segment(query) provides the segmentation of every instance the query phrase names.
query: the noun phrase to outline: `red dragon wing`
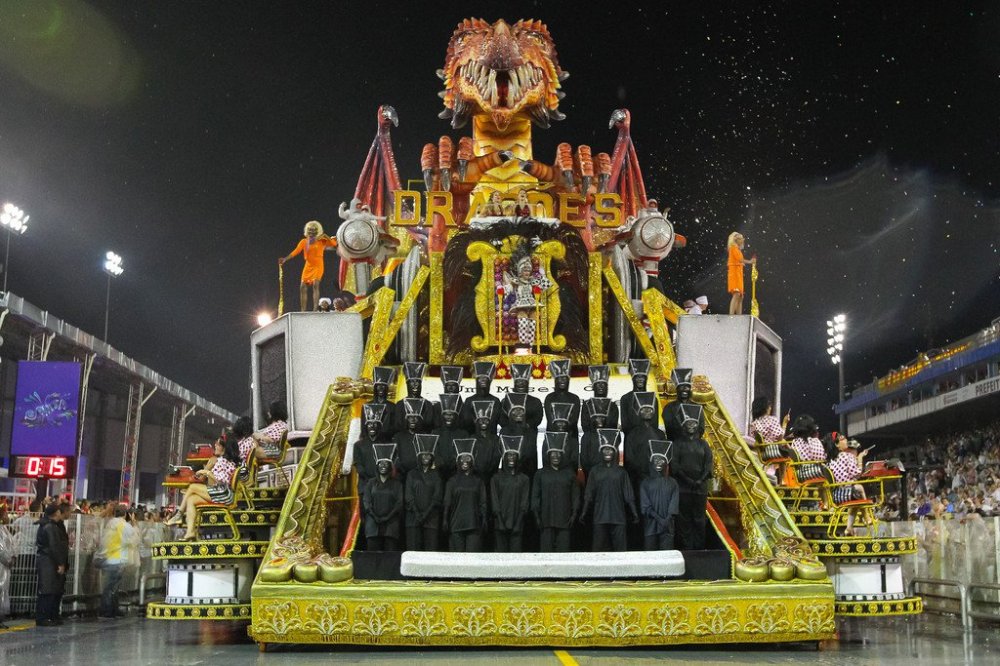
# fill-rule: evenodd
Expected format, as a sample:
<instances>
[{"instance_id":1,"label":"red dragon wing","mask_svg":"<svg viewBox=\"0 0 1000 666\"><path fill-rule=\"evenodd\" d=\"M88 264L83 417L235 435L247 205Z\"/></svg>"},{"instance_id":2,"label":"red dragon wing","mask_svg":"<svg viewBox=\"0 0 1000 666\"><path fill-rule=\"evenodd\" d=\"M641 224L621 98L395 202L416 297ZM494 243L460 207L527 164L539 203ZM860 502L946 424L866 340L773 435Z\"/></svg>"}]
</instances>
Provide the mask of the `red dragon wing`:
<instances>
[{"instance_id":1,"label":"red dragon wing","mask_svg":"<svg viewBox=\"0 0 1000 666\"><path fill-rule=\"evenodd\" d=\"M637 154L630 135L630 112L626 109L618 109L613 112L608 128L618 127L618 135L611 160L611 173L607 191L617 193L622 197L624 205L624 218L635 214L646 205L647 197Z\"/></svg>"},{"instance_id":2,"label":"red dragon wing","mask_svg":"<svg viewBox=\"0 0 1000 666\"><path fill-rule=\"evenodd\" d=\"M391 126L398 126L398 117L394 108L388 105L381 105L378 110L378 129L359 177L354 197L369 206L369 210L377 217L388 217L393 205L392 192L402 189L399 175L391 143L390 130Z\"/></svg>"}]
</instances>

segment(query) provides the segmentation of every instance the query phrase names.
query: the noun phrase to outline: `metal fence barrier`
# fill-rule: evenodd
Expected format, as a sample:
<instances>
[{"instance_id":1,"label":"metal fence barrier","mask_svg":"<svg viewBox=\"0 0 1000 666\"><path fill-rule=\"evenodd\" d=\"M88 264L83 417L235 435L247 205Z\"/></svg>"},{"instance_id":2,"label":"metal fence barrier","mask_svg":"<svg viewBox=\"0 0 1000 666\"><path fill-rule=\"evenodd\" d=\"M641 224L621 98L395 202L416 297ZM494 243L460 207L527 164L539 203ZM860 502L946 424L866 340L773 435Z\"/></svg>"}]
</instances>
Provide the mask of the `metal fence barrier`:
<instances>
[{"instance_id":1,"label":"metal fence barrier","mask_svg":"<svg viewBox=\"0 0 1000 666\"><path fill-rule=\"evenodd\" d=\"M924 585L938 587L953 587L959 590L959 612L964 630L971 631L972 627L969 606L968 586L956 580L924 578L914 578L908 581L909 596L915 596L917 585ZM954 599L948 596L929 591L923 591L920 595L924 598ZM954 611L930 606L925 603L924 608L925 612L944 614Z\"/></svg>"},{"instance_id":2,"label":"metal fence barrier","mask_svg":"<svg viewBox=\"0 0 1000 666\"><path fill-rule=\"evenodd\" d=\"M75 514L65 520L70 549L63 604L63 611L82 612L97 609L101 591L101 573L93 564L94 555L100 542L106 519L96 516ZM11 615L29 615L34 613L37 596L37 575L35 558L38 514L24 514L16 519L8 528L13 532L15 557L10 578ZM139 566L126 567L118 596L129 600L140 595L143 577L154 580L164 580L153 576L166 572L163 561L154 561L151 556L152 543L167 540L172 531L161 523L143 521L136 525L140 535Z\"/></svg>"}]
</instances>

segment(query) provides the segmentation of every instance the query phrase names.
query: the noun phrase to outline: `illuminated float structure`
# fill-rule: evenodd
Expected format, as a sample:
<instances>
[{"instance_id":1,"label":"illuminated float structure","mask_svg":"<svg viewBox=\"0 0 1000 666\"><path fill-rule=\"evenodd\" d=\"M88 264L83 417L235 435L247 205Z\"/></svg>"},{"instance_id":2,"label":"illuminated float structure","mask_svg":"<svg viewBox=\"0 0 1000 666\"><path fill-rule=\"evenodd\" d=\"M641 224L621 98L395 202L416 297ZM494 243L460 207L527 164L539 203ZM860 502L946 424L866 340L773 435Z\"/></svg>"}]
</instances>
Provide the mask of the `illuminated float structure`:
<instances>
[{"instance_id":1,"label":"illuminated float structure","mask_svg":"<svg viewBox=\"0 0 1000 666\"><path fill-rule=\"evenodd\" d=\"M753 386L755 342L763 336L780 360L780 340L753 316L688 318L664 293L658 274L658 262L683 243L663 209L647 196L625 109L612 112L610 126L618 134L611 154L560 143L552 164L533 159L532 126L544 128L563 117L558 108L566 73L559 65L548 29L539 21L490 22L463 20L452 36L442 71L444 111L454 131L471 125L471 136L444 136L423 148L420 161L424 191L403 187L390 140L399 117L391 106L378 108L376 136L338 233L342 285L364 296L346 313L290 313L253 333L254 413L275 396L287 399L292 419L309 425L295 434L309 436L251 590L251 636L260 643L321 643L408 645L651 645L695 643L815 641L834 637L835 586L782 496L766 479L758 454L742 437L752 395L718 390L711 384ZM371 396L374 366L419 361L434 366L494 362L497 388L504 391L512 362L531 364L533 379L548 378L551 360L568 357L576 366L607 363L612 367L611 385L628 383L624 365L631 358L648 358L653 387L665 402L675 397L669 378L679 354L697 360L693 400L702 406L717 480L707 511L723 565L718 575L696 576L692 559L683 558L684 571L627 574L639 553L606 554L623 564L618 578L525 575L517 580L504 579L502 562L489 579L453 568L452 577L404 576L401 566L384 577L365 552L356 549L360 512L350 444L358 438L360 405ZM685 320L709 320L741 341L725 355L705 356ZM429 379L424 394L436 399L438 385ZM586 379L573 378L573 391L585 391ZM676 564L677 550L663 556ZM579 553L579 563L595 557Z\"/></svg>"}]
</instances>

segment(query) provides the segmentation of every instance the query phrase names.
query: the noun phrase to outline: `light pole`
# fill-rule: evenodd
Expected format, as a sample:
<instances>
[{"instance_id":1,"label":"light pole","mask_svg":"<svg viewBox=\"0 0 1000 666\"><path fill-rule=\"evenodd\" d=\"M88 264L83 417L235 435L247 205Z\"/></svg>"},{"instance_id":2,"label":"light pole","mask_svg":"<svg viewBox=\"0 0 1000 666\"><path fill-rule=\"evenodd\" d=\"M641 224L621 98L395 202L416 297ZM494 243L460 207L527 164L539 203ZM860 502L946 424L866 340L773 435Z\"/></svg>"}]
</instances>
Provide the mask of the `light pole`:
<instances>
[{"instance_id":1,"label":"light pole","mask_svg":"<svg viewBox=\"0 0 1000 666\"><path fill-rule=\"evenodd\" d=\"M106 308L105 313L104 334L102 339L107 343L108 339L109 311L110 307L110 290L112 277L117 277L121 275L124 270L122 266L122 257L112 251L108 251L105 256L104 269L107 275Z\"/></svg>"},{"instance_id":2,"label":"light pole","mask_svg":"<svg viewBox=\"0 0 1000 666\"><path fill-rule=\"evenodd\" d=\"M845 395L845 389L843 355L844 343L847 325L847 319L845 314L837 314L832 320L827 321L828 346L827 351L832 363L838 367L838 389L839 403L843 403ZM842 411L839 415L839 432L846 435L846 417Z\"/></svg>"},{"instance_id":3,"label":"light pole","mask_svg":"<svg viewBox=\"0 0 1000 666\"><path fill-rule=\"evenodd\" d=\"M12 233L24 234L27 230L27 223L30 217L22 209L9 202L4 204L2 209L0 209L0 222L6 229L7 234L5 258L3 266L4 271L3 286L3 292L7 293L7 285L9 269L9 258L11 237Z\"/></svg>"}]
</instances>

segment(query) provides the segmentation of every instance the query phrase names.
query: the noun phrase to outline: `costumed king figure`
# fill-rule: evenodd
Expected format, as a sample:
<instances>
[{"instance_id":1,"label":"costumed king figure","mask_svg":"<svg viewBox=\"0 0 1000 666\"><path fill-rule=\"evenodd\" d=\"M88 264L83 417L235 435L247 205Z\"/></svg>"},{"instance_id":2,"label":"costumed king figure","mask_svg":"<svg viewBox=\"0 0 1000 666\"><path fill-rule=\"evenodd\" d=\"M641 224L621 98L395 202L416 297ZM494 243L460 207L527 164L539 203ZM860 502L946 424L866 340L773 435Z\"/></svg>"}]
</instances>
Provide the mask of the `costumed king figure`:
<instances>
[{"instance_id":1,"label":"costumed king figure","mask_svg":"<svg viewBox=\"0 0 1000 666\"><path fill-rule=\"evenodd\" d=\"M634 524L639 522L632 485L626 472L617 463L621 434L619 430L601 429L597 432L601 440L602 463L593 469L587 480L581 517L582 521L593 510L593 528L592 551L597 552L615 551L620 552L627 550L626 525L630 519Z\"/></svg>"},{"instance_id":2,"label":"costumed king figure","mask_svg":"<svg viewBox=\"0 0 1000 666\"><path fill-rule=\"evenodd\" d=\"M683 419L681 412L682 406L695 404L691 401L692 393L693 370L685 368L676 368L671 373L671 381L676 388L676 399L666 404L663 409L662 414L663 423L666 439L675 440L681 436ZM700 416L698 436L702 436L705 428L704 415Z\"/></svg>"},{"instance_id":3,"label":"costumed king figure","mask_svg":"<svg viewBox=\"0 0 1000 666\"><path fill-rule=\"evenodd\" d=\"M434 466L435 454L439 436L432 434L417 433L415 438L418 460L418 467L406 476L405 489L407 549L418 551L436 551L439 546L439 531L444 489L444 483L438 471Z\"/></svg>"},{"instance_id":4,"label":"costumed king figure","mask_svg":"<svg viewBox=\"0 0 1000 666\"><path fill-rule=\"evenodd\" d=\"M502 276L505 293L503 305L504 310L515 315L517 331L518 347L530 350L536 344L536 312L540 306L540 300L536 296L540 296L551 284L547 278L534 268L531 254L532 250L531 242L526 240L520 243L513 251L509 262L514 271L505 271Z\"/></svg>"},{"instance_id":5,"label":"costumed king figure","mask_svg":"<svg viewBox=\"0 0 1000 666\"><path fill-rule=\"evenodd\" d=\"M492 427L495 434L501 410L500 399L490 393L491 386L495 371L495 364L491 362L477 361L473 365L473 371L475 379L475 392L473 396L462 404L460 414L459 425L470 433L476 430L476 414L471 403L475 401L489 401L495 403L492 413Z\"/></svg>"},{"instance_id":6,"label":"costumed king figure","mask_svg":"<svg viewBox=\"0 0 1000 666\"><path fill-rule=\"evenodd\" d=\"M554 442L549 442L544 466L537 472L533 480L531 507L540 531L540 552L568 552L570 548L571 529L576 520L580 504L580 489L575 477L574 471L562 465L563 450ZM565 443L565 437L559 438Z\"/></svg>"},{"instance_id":7,"label":"costumed king figure","mask_svg":"<svg viewBox=\"0 0 1000 666\"><path fill-rule=\"evenodd\" d=\"M620 401L621 408L620 413L620 428L626 436L634 426L641 422L637 410L637 406L634 400L634 394L640 392L646 392L647 381L651 362L647 359L629 359L628 363L633 386L633 390L624 394Z\"/></svg>"},{"instance_id":8,"label":"costumed king figure","mask_svg":"<svg viewBox=\"0 0 1000 666\"><path fill-rule=\"evenodd\" d=\"M396 448L394 443L374 443L377 471L377 475L367 482L363 496L365 516L365 529L368 551L395 551L399 550L400 523L404 508L403 486L399 479L394 476L394 465L393 460Z\"/></svg>"},{"instance_id":9,"label":"costumed king figure","mask_svg":"<svg viewBox=\"0 0 1000 666\"><path fill-rule=\"evenodd\" d=\"M672 442L663 440L651 440L649 444L649 455L650 473L640 484L640 509L643 519L644 541L644 550L672 550L674 546L674 527L675 517L679 512L679 487L677 481L670 476L670 459Z\"/></svg>"},{"instance_id":10,"label":"costumed king figure","mask_svg":"<svg viewBox=\"0 0 1000 666\"><path fill-rule=\"evenodd\" d=\"M698 405L682 405L682 437L674 441L671 472L680 487L679 512L677 519L677 529L683 548L687 550L696 550L703 549L705 545L706 509L708 490L708 479L712 476L713 464L713 456L708 443L700 436L699 427L702 417L702 407Z\"/></svg>"},{"instance_id":11,"label":"costumed king figure","mask_svg":"<svg viewBox=\"0 0 1000 666\"><path fill-rule=\"evenodd\" d=\"M317 310L320 292L320 283L324 273L324 251L337 248L337 241L324 233L322 226L319 222L314 220L307 223L304 228L304 237L290 254L278 260L281 265L301 253L305 259L300 284L300 311ZM308 308L309 296L310 291L312 295L312 308Z\"/></svg>"},{"instance_id":12,"label":"costumed king figure","mask_svg":"<svg viewBox=\"0 0 1000 666\"><path fill-rule=\"evenodd\" d=\"M493 476L490 482L490 494L494 521L493 526L496 552L522 552L523 548L522 536L526 515L530 509L530 481L528 476L519 471L519 454L523 439L519 436L501 436L501 443L503 447L502 469Z\"/></svg>"},{"instance_id":13,"label":"costumed king figure","mask_svg":"<svg viewBox=\"0 0 1000 666\"><path fill-rule=\"evenodd\" d=\"M471 438L454 440L457 472L448 481L445 487L444 502L444 522L449 532L449 551L454 552L480 552L482 547L482 536L488 520L487 495L486 488L482 480L474 471L476 439Z\"/></svg>"},{"instance_id":14,"label":"costumed king figure","mask_svg":"<svg viewBox=\"0 0 1000 666\"><path fill-rule=\"evenodd\" d=\"M581 429L584 433L601 428L617 428L619 424L619 409L611 400L602 426L595 426L591 424L591 411L586 408L593 399L607 399L608 395L610 370L608 365L589 365L588 372L594 397L584 401L580 414L581 424Z\"/></svg>"},{"instance_id":15,"label":"costumed king figure","mask_svg":"<svg viewBox=\"0 0 1000 666\"><path fill-rule=\"evenodd\" d=\"M579 441L578 425L580 417L581 402L579 397L569 391L571 366L570 359L553 359L548 366L553 377L554 391L547 395L544 402L544 410L547 423L551 423L555 417L551 407L555 403L568 403L573 407L566 417L568 424L567 432L571 434L571 440Z\"/></svg>"}]
</instances>

